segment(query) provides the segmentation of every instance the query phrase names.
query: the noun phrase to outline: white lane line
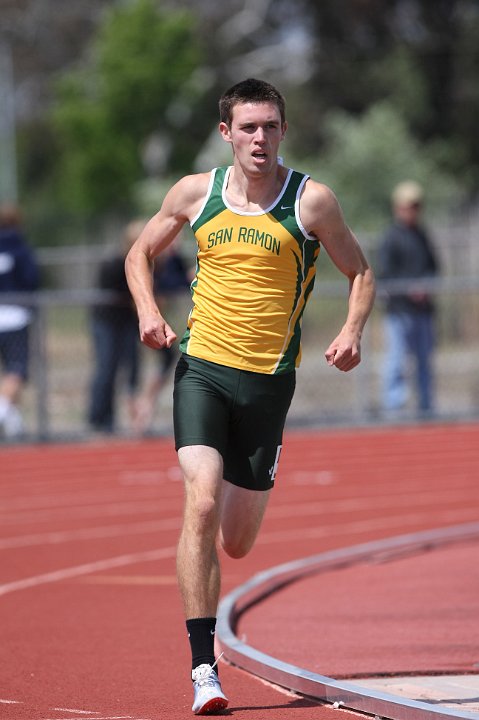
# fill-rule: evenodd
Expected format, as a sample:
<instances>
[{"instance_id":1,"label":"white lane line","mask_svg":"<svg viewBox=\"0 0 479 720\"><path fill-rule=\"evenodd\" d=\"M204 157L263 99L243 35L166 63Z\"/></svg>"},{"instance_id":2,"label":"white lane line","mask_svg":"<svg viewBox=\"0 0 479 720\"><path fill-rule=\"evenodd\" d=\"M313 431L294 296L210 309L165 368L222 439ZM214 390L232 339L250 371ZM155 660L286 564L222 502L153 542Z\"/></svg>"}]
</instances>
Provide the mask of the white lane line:
<instances>
[{"instance_id":1,"label":"white lane line","mask_svg":"<svg viewBox=\"0 0 479 720\"><path fill-rule=\"evenodd\" d=\"M101 714L97 711L92 711L75 709L65 708L60 708L56 707L51 709L56 712L64 712L76 714L81 715L97 715Z\"/></svg>"},{"instance_id":2,"label":"white lane line","mask_svg":"<svg viewBox=\"0 0 479 720\"><path fill-rule=\"evenodd\" d=\"M0 551L25 547L60 544L77 541L87 541L95 539L121 537L129 535L145 534L169 530L178 530L181 526L181 518L177 517L159 521L153 521L137 523L130 525L115 525L67 531L57 531L20 536L14 536L0 539ZM272 509L271 517L275 518L288 517L293 517L298 514L293 506L288 514L286 507ZM343 526L339 524L330 525L322 524L320 527L321 535L330 534L335 527L339 529ZM306 517L311 506L315 507L315 502L308 506L304 506L305 513L299 513L302 518ZM321 514L319 507L317 513L313 508L311 513L316 517ZM366 523L370 526L375 520L360 521L361 524ZM302 532L308 533L308 527L302 524ZM386 523L389 524L394 521L394 516L391 516ZM425 517L424 515L414 514L414 518ZM347 528L352 527L352 521L347 523ZM298 537L297 530L293 530L295 537Z\"/></svg>"},{"instance_id":3,"label":"white lane line","mask_svg":"<svg viewBox=\"0 0 479 720\"><path fill-rule=\"evenodd\" d=\"M159 520L143 521L138 523L126 524L117 524L72 530L61 530L0 538L0 551L25 547L60 544L77 541L88 541L93 539L110 538L146 534L179 529L182 525L180 516ZM408 498L396 500L393 506L385 497L381 502L362 499L347 499L333 503L312 502L305 504L292 504L275 506L269 509L268 519L272 519L285 517L292 518L299 515L303 519L311 515L316 518L332 513L353 512L359 509L376 509L381 507L385 509L393 509L401 506L405 507L426 504L426 495L421 501L413 502ZM428 495L428 508L434 503ZM455 511L454 520L457 513L461 514L465 510L459 509ZM329 531L330 527L323 524L321 529ZM470 508L464 512L469 514ZM457 499L451 496L449 500Z\"/></svg>"},{"instance_id":4,"label":"white lane line","mask_svg":"<svg viewBox=\"0 0 479 720\"><path fill-rule=\"evenodd\" d=\"M100 716L99 711L91 711L78 709L62 708L51 708L50 711L68 713L72 714L65 718L43 718L43 720L85 720L86 715L92 717L92 720L151 720L151 718L142 718L129 715L115 716ZM0 704L11 705L21 705L25 703L23 701L0 698ZM72 717L72 715L76 715L77 717Z\"/></svg>"},{"instance_id":5,"label":"white lane line","mask_svg":"<svg viewBox=\"0 0 479 720\"><path fill-rule=\"evenodd\" d=\"M405 493L378 495L367 497L351 497L333 500L302 502L290 502L270 507L267 512L269 517L290 517L294 515L330 515L334 513L353 512L363 510L384 510L400 508L415 508L419 506L426 506L431 513L434 505L454 505L462 504L469 508L471 501L471 488L461 491L455 488L453 490L440 492L436 491L432 493L428 491L413 494Z\"/></svg>"},{"instance_id":6,"label":"white lane line","mask_svg":"<svg viewBox=\"0 0 479 720\"><path fill-rule=\"evenodd\" d=\"M174 557L176 554L176 547L167 547L154 550L132 553L118 556L111 558L62 569L12 582L0 585L0 596L10 593L35 587L45 584L62 581L66 579L113 568L126 566L127 565Z\"/></svg>"},{"instance_id":7,"label":"white lane line","mask_svg":"<svg viewBox=\"0 0 479 720\"><path fill-rule=\"evenodd\" d=\"M50 521L58 519L62 520L82 519L86 518L126 516L143 514L144 515L159 514L160 511L165 511L165 506L178 508L178 502L163 503L161 499L141 501L127 500L121 502L104 505L93 504L89 506L75 506L46 509L39 511L12 513L1 513L0 516L2 525L18 525L22 523L36 523Z\"/></svg>"},{"instance_id":8,"label":"white lane line","mask_svg":"<svg viewBox=\"0 0 479 720\"><path fill-rule=\"evenodd\" d=\"M435 492L432 498L430 492L390 494L372 497L352 497L335 500L314 501L307 503L287 502L269 508L268 517L273 518L314 515L316 517L333 513L352 512L361 510L390 509L425 506L429 509L435 504L459 504L465 500L470 501L470 489L462 491L457 488L451 491ZM150 530L177 529L182 521L177 518L171 517L163 520L145 520L134 524L104 526L67 531L60 530L47 533L37 533L0 539L0 550L38 544L52 544L77 539L115 536L118 528L120 535L125 527L125 534L135 534ZM102 508L97 505L92 512L84 507L53 510L55 518L60 515L63 521L79 515L86 517L98 516L105 517L117 515L118 505L107 505ZM40 511L32 515L20 518L11 513L0 521L3 527L9 524L19 524L19 520L38 523L53 519L49 512ZM127 506L130 513L132 503L125 502L122 506L124 515ZM151 511L151 502L147 505ZM177 506L176 501L174 505L175 511ZM165 511L164 504L161 511Z\"/></svg>"},{"instance_id":9,"label":"white lane line","mask_svg":"<svg viewBox=\"0 0 479 720\"><path fill-rule=\"evenodd\" d=\"M54 571L0 585L0 596L10 593L97 572L118 567L122 567L140 562L171 558L176 555L176 547L168 547L159 549L127 554ZM385 527L390 528L396 525L407 526L412 526L424 521L426 513L413 513L394 517L383 517L342 524L300 529L296 528L285 530L264 532L258 539L259 544L269 544L294 540L300 540L316 538L331 534L337 535L356 533L369 532L373 529L378 530ZM437 514L436 520L442 522L465 522L469 516L476 519L478 511L474 508L467 510L448 511Z\"/></svg>"},{"instance_id":10,"label":"white lane line","mask_svg":"<svg viewBox=\"0 0 479 720\"><path fill-rule=\"evenodd\" d=\"M76 490L65 492L58 492L58 482L53 483L51 491L43 489L36 483L31 486L31 493L27 495L19 495L15 497L10 497L2 499L2 508L7 512L57 507L66 507L117 502L119 498L127 501L132 494L137 499L158 499L159 489L150 483L146 487L137 485L134 480L128 481L128 472L124 481L125 473L120 473L114 483L107 489L100 491L84 489L82 485ZM156 470L151 472L159 481L156 485L167 484L171 481L171 477L168 473Z\"/></svg>"},{"instance_id":11,"label":"white lane line","mask_svg":"<svg viewBox=\"0 0 479 720\"><path fill-rule=\"evenodd\" d=\"M105 526L66 531L54 531L46 533L38 533L20 536L7 537L0 540L0 550L24 547L64 543L79 540L88 540L102 538L122 537L128 535L144 534L168 530L177 530L181 525L181 518L177 517L158 521L148 521L137 523Z\"/></svg>"},{"instance_id":12,"label":"white lane line","mask_svg":"<svg viewBox=\"0 0 479 720\"><path fill-rule=\"evenodd\" d=\"M113 503L133 497L138 500L158 499L159 490L155 488L119 488L113 485L110 489L96 492L80 488L76 491L64 492L45 492L34 495L20 495L2 499L2 510L9 513L21 511L27 511L40 510L44 508L66 507ZM32 487L32 493L37 489Z\"/></svg>"},{"instance_id":13,"label":"white lane line","mask_svg":"<svg viewBox=\"0 0 479 720\"><path fill-rule=\"evenodd\" d=\"M384 516L351 522L305 527L300 528L296 527L283 530L267 530L260 534L257 540L257 544L268 544L316 539L324 537L337 537L345 535L359 534L388 529L405 527L424 526L424 522L431 518L429 512L404 514L396 516ZM438 524L455 524L476 521L478 516L477 509L473 506L472 508L453 511L436 512L433 517Z\"/></svg>"}]
</instances>

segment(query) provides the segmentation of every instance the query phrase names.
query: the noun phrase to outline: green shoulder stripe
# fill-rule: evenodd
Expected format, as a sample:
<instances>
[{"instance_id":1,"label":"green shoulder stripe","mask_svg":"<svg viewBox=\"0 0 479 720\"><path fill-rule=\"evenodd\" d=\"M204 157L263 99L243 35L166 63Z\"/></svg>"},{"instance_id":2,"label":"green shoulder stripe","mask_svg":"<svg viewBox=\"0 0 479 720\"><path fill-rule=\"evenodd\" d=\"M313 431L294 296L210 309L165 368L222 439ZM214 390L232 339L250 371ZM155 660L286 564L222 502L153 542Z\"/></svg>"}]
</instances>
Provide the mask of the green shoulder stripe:
<instances>
[{"instance_id":1,"label":"green shoulder stripe","mask_svg":"<svg viewBox=\"0 0 479 720\"><path fill-rule=\"evenodd\" d=\"M272 210L270 214L287 229L289 233L299 241L301 246L304 239L304 236L296 221L295 212L295 206L296 198L299 187L305 176L304 174L293 170L289 179L289 182L281 199Z\"/></svg>"},{"instance_id":2,"label":"green shoulder stripe","mask_svg":"<svg viewBox=\"0 0 479 720\"><path fill-rule=\"evenodd\" d=\"M227 166L213 169L214 177L209 196L207 197L201 213L191 226L194 233L203 225L224 210L225 208L222 197L222 191L225 175L227 170Z\"/></svg>"}]
</instances>

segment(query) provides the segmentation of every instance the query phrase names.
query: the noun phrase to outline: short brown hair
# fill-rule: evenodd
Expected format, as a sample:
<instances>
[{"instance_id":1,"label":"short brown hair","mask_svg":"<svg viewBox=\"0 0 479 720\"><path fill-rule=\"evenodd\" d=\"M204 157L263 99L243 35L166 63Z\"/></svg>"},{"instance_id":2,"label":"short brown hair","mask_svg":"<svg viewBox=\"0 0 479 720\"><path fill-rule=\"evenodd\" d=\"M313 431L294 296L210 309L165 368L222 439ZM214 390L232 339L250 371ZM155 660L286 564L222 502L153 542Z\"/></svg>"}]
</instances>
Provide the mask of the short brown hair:
<instances>
[{"instance_id":1,"label":"short brown hair","mask_svg":"<svg viewBox=\"0 0 479 720\"><path fill-rule=\"evenodd\" d=\"M233 109L235 105L247 103L271 103L277 105L281 118L281 123L284 124L285 120L285 100L279 91L272 85L264 81L250 78L235 85L223 93L219 101L220 121L225 123L231 127Z\"/></svg>"}]
</instances>

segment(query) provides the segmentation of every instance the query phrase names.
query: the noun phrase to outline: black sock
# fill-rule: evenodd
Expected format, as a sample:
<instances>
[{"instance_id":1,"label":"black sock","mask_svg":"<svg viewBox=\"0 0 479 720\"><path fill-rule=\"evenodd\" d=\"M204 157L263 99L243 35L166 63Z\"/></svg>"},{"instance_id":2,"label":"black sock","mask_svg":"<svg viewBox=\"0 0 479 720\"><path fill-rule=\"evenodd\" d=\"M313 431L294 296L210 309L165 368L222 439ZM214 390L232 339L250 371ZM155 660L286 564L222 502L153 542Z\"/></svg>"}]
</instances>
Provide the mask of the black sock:
<instances>
[{"instance_id":1,"label":"black sock","mask_svg":"<svg viewBox=\"0 0 479 720\"><path fill-rule=\"evenodd\" d=\"M215 662L214 651L214 645L216 618L211 617L205 618L197 618L186 620L186 625L192 653L192 670L200 665L205 663L212 666Z\"/></svg>"}]
</instances>

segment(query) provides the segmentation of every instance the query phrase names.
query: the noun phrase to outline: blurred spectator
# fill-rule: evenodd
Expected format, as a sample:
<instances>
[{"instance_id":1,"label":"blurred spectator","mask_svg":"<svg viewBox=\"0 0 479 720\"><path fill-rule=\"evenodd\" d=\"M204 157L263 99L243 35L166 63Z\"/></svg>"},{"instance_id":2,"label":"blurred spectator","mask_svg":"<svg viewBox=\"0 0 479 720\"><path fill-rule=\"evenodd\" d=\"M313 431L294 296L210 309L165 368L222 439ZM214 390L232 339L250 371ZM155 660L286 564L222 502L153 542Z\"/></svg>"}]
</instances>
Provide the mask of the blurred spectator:
<instances>
[{"instance_id":1,"label":"blurred spectator","mask_svg":"<svg viewBox=\"0 0 479 720\"><path fill-rule=\"evenodd\" d=\"M119 375L122 370L126 375L129 419L133 428L136 415L136 394L139 382L140 354L137 314L132 301L126 280L124 266L126 254L144 227L144 222L137 220L126 225L121 253L102 262L99 270L98 288L116 293L116 300L108 304L98 304L93 307L91 321L95 368L90 390L90 400L88 418L91 428L99 432L112 433L116 430L116 394Z\"/></svg>"},{"instance_id":2,"label":"blurred spectator","mask_svg":"<svg viewBox=\"0 0 479 720\"><path fill-rule=\"evenodd\" d=\"M386 351L384 374L384 395L383 402L385 411L398 411L406 405L408 398L407 375L407 363L410 357L414 359L417 402L420 413L429 414L434 408L434 388L432 363L435 340L435 304L426 287L420 285L422 280L436 276L439 270L438 260L427 232L421 225L421 215L424 199L423 187L413 181L405 181L396 186L392 194L392 206L394 222L386 232L380 245L378 275L381 279L411 281L409 288L398 288L397 292L393 289L388 293L385 316L385 329Z\"/></svg>"},{"instance_id":3,"label":"blurred spectator","mask_svg":"<svg viewBox=\"0 0 479 720\"><path fill-rule=\"evenodd\" d=\"M25 429L19 407L23 388L28 378L29 354L29 327L32 321L32 310L26 305L0 301L0 353L3 369L3 376L0 383L0 434L7 438L19 437ZM39 287L39 270L34 254L27 244L21 228L21 216L18 208L10 204L5 204L0 207L0 293L32 292Z\"/></svg>"},{"instance_id":4,"label":"blurred spectator","mask_svg":"<svg viewBox=\"0 0 479 720\"><path fill-rule=\"evenodd\" d=\"M163 304L177 293L189 288L194 273L188 269L179 250L179 237L156 258L153 276L154 290L160 310ZM144 389L138 401L136 430L142 435L150 432L160 394L166 383L178 355L176 347L165 347L157 350L151 350L157 355L156 371L147 381Z\"/></svg>"}]
</instances>

